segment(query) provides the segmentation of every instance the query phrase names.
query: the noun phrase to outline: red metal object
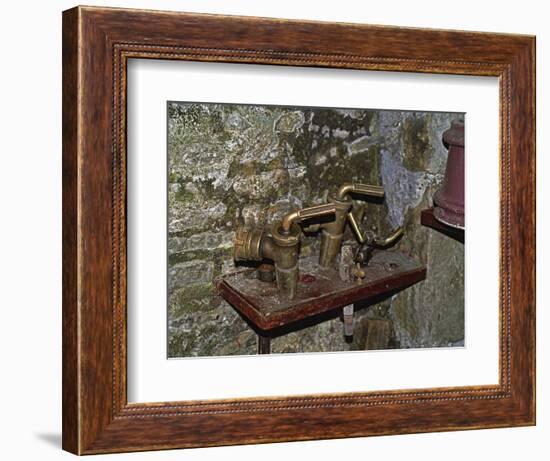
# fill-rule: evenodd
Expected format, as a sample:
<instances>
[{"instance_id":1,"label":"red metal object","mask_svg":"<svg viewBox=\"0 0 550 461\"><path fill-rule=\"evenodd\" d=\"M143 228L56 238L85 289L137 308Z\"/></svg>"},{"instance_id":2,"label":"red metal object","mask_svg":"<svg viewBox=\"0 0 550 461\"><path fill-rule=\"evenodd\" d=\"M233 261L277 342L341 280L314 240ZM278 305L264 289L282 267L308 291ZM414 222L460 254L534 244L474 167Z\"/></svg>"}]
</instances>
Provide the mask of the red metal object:
<instances>
[{"instance_id":1,"label":"red metal object","mask_svg":"<svg viewBox=\"0 0 550 461\"><path fill-rule=\"evenodd\" d=\"M434 215L434 208L429 208L421 211L421 224L436 230L464 244L464 230L456 227L445 224L436 219Z\"/></svg>"},{"instance_id":2,"label":"red metal object","mask_svg":"<svg viewBox=\"0 0 550 461\"><path fill-rule=\"evenodd\" d=\"M434 215L436 219L443 223L456 228L464 229L464 123L461 121L454 121L449 129L443 133L443 141L449 151L444 179L442 185L434 196Z\"/></svg>"}]
</instances>

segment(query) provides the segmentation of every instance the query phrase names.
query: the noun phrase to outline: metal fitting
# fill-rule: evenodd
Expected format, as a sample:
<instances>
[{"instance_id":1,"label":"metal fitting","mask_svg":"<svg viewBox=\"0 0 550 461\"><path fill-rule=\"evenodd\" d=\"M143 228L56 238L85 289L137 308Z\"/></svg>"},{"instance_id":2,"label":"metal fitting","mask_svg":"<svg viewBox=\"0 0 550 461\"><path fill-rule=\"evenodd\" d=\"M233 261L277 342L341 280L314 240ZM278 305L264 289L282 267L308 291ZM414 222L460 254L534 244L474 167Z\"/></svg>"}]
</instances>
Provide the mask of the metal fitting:
<instances>
[{"instance_id":1,"label":"metal fitting","mask_svg":"<svg viewBox=\"0 0 550 461\"><path fill-rule=\"evenodd\" d=\"M358 223L361 218L352 211L353 202L349 194L355 193L365 196L377 197L381 198L385 195L383 187L373 185L345 183L338 190L333 199L333 203L335 207L335 217L334 221L320 225L322 230L321 241L321 247L319 260L319 264L324 267L332 266L335 262L341 246L344 234L346 222L348 221L360 244L364 242L364 237L360 230Z\"/></svg>"},{"instance_id":2,"label":"metal fitting","mask_svg":"<svg viewBox=\"0 0 550 461\"><path fill-rule=\"evenodd\" d=\"M293 299L296 294L298 275L298 261L302 231L297 223L309 219L324 216L335 212L334 204L324 204L291 212L282 218L281 222L276 222L271 225L270 231L256 228L240 228L236 230L234 245L234 260L239 261L245 260L260 261L267 259L274 261L277 286L281 297L285 299Z\"/></svg>"}]
</instances>

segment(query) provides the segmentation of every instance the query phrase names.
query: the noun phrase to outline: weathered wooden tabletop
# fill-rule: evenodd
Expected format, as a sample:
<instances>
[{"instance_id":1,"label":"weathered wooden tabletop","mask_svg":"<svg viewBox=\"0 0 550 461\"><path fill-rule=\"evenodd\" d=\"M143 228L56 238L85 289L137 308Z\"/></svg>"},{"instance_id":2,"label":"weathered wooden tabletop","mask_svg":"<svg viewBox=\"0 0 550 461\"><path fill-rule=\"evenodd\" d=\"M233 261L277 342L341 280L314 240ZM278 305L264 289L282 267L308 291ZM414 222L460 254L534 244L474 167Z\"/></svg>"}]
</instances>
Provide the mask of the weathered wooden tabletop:
<instances>
[{"instance_id":1,"label":"weathered wooden tabletop","mask_svg":"<svg viewBox=\"0 0 550 461\"><path fill-rule=\"evenodd\" d=\"M343 281L337 268L320 268L313 257L300 260L300 273L296 298L292 300L281 300L275 283L259 281L255 269L249 269L225 275L219 278L216 284L217 292L255 326L264 331L283 326L335 309L363 300L403 289L426 278L426 267L412 257L398 251L376 251L367 267L363 267L366 277L358 281Z\"/></svg>"}]
</instances>

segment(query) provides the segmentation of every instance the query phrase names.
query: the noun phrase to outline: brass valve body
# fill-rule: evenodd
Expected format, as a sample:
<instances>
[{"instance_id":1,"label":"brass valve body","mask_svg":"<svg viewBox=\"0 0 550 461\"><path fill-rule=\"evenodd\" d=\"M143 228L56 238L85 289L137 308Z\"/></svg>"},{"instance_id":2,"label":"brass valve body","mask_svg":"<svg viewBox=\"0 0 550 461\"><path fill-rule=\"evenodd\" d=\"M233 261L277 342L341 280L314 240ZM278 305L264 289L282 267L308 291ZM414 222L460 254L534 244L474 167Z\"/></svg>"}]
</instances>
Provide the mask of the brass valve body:
<instances>
[{"instance_id":1,"label":"brass valve body","mask_svg":"<svg viewBox=\"0 0 550 461\"><path fill-rule=\"evenodd\" d=\"M234 261L241 261L249 260L256 261L261 261L262 259L260 247L263 234L263 229L251 228L241 227L237 229L234 240Z\"/></svg>"},{"instance_id":2,"label":"brass valve body","mask_svg":"<svg viewBox=\"0 0 550 461\"><path fill-rule=\"evenodd\" d=\"M343 239L346 222L350 220L350 224L360 243L364 241L355 216L352 211L353 202L349 194L354 193L376 197L384 197L384 191L383 187L372 185L345 183L339 188L332 201L335 207L335 217L334 221L322 224L321 245L319 260L319 264L323 267L329 267L334 265L341 247Z\"/></svg>"},{"instance_id":3,"label":"brass valve body","mask_svg":"<svg viewBox=\"0 0 550 461\"><path fill-rule=\"evenodd\" d=\"M234 246L234 260L239 261L247 260L258 261L269 259L274 262L276 279L279 295L284 299L294 299L296 292L299 272L298 263L302 231L297 222L308 219L334 213L335 209L334 204L323 204L292 212L287 215L279 222L273 223L269 231L257 228L238 228L235 235Z\"/></svg>"},{"instance_id":4,"label":"brass valve body","mask_svg":"<svg viewBox=\"0 0 550 461\"><path fill-rule=\"evenodd\" d=\"M320 248L319 263L322 267L328 267L334 264L341 246L348 214L352 206L352 201L349 197L341 200L336 198L334 198L333 202L336 208L335 216L335 220L322 225L321 244Z\"/></svg>"},{"instance_id":5,"label":"brass valve body","mask_svg":"<svg viewBox=\"0 0 550 461\"><path fill-rule=\"evenodd\" d=\"M271 232L275 250L275 265L276 281L280 296L286 299L293 299L296 294L297 284L299 275L298 258L299 260L300 240L301 230L297 224L292 224L288 233L282 233L283 229L277 223L272 226Z\"/></svg>"}]
</instances>

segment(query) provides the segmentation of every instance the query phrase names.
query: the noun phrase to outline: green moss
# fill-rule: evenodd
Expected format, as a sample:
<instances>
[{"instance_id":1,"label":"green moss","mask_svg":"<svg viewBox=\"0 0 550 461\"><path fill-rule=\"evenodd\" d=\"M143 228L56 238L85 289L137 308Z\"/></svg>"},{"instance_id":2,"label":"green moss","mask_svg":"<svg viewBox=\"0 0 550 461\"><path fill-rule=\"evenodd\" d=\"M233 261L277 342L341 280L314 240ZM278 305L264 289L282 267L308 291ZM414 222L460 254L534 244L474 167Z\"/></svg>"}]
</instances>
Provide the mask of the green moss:
<instances>
[{"instance_id":1,"label":"green moss","mask_svg":"<svg viewBox=\"0 0 550 461\"><path fill-rule=\"evenodd\" d=\"M333 109L318 109L313 112L312 123L321 127L326 126L332 130L337 129L349 132L350 134L350 138L354 138L360 135L371 135L370 128L371 121L374 115L372 111L365 110L361 111L361 116L358 118Z\"/></svg>"},{"instance_id":2,"label":"green moss","mask_svg":"<svg viewBox=\"0 0 550 461\"><path fill-rule=\"evenodd\" d=\"M178 253L170 254L168 258L168 265L171 266L184 262L196 260L201 260L224 259L230 257L232 254L232 248L218 248L214 250L200 249L187 251Z\"/></svg>"},{"instance_id":3,"label":"green moss","mask_svg":"<svg viewBox=\"0 0 550 461\"><path fill-rule=\"evenodd\" d=\"M178 203L180 223L184 221L186 210L194 211L192 225L173 226L179 231L170 233L169 238L188 238L203 232L228 232L236 229L244 207L251 207L260 220L300 203L306 206L324 199L326 192L332 194L342 183L356 181L381 185L382 150L409 171L423 171L432 160L434 125L430 114L404 113L386 117L383 112L300 108L210 104L169 104L169 163L170 200ZM254 335L234 310L215 295L212 284L176 288L170 301L169 351L171 356L255 353ZM389 210L402 206L406 227L402 248L426 260L429 231L419 229L419 210L426 205L424 197L421 203L407 201L408 189L399 183L401 176L386 184L390 193L399 193L399 201L367 202L364 226L377 225L380 235L387 235L390 230ZM435 336L445 331L450 318L459 323L452 315L429 316L417 306L424 299L435 306L437 290L422 299L418 294L420 289L415 286L396 297L389 315L393 318L410 346L410 338L421 338L429 327ZM278 351L341 350L346 347L341 336L341 324L335 320L281 338L273 343ZM169 255L169 266L190 261L209 262L214 279L232 265L232 248L189 249L184 241L179 244L188 251ZM318 236L304 239L302 254L318 252L319 240ZM223 216L200 212L220 203L226 207ZM446 279L446 285L454 297L461 284ZM457 250L441 246L441 251L447 255ZM348 228L346 238L355 241ZM189 188L190 181L197 190ZM452 274L460 278L460 271Z\"/></svg>"},{"instance_id":4,"label":"green moss","mask_svg":"<svg viewBox=\"0 0 550 461\"><path fill-rule=\"evenodd\" d=\"M193 193L188 191L184 186L180 186L175 195L175 200L185 203L193 202L196 198L194 194Z\"/></svg>"},{"instance_id":5,"label":"green moss","mask_svg":"<svg viewBox=\"0 0 550 461\"><path fill-rule=\"evenodd\" d=\"M434 149L430 144L428 129L429 114L421 116L415 115L406 118L403 125L403 165L411 171L426 171L429 158L428 151Z\"/></svg>"},{"instance_id":6,"label":"green moss","mask_svg":"<svg viewBox=\"0 0 550 461\"><path fill-rule=\"evenodd\" d=\"M171 294L169 298L169 316L172 320L177 319L191 312L196 312L203 311L209 308L214 308L210 304L215 295L212 284L206 284L202 285L196 285L180 289ZM219 304L218 300L215 305Z\"/></svg>"}]
</instances>

